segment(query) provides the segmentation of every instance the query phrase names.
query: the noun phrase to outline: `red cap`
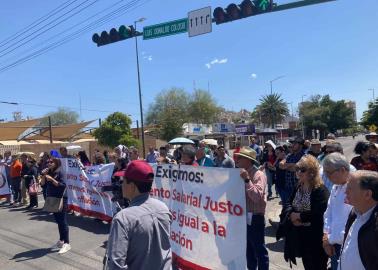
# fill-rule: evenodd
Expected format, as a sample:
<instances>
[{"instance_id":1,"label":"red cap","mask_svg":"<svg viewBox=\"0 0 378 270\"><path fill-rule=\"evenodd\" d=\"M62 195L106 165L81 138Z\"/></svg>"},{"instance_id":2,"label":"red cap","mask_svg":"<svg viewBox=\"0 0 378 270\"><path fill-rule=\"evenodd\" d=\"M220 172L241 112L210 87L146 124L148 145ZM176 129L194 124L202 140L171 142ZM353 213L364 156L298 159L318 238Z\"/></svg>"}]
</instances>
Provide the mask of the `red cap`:
<instances>
[{"instance_id":1,"label":"red cap","mask_svg":"<svg viewBox=\"0 0 378 270\"><path fill-rule=\"evenodd\" d=\"M143 160L134 160L129 163L126 169L126 170L117 171L114 175L115 176L124 177L130 180L138 181L143 182L152 182L153 180L154 175L152 167L145 161Z\"/></svg>"}]
</instances>

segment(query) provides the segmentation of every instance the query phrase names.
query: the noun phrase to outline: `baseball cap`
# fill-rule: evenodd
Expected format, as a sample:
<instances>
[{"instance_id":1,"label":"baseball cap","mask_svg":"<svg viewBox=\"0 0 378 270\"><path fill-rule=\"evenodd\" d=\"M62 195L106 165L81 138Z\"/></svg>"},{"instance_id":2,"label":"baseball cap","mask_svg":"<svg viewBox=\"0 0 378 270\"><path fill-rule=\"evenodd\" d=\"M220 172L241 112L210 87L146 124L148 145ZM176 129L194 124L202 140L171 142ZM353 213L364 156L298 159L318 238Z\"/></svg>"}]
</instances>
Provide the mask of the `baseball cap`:
<instances>
[{"instance_id":1,"label":"baseball cap","mask_svg":"<svg viewBox=\"0 0 378 270\"><path fill-rule=\"evenodd\" d=\"M118 171L113 175L115 176L124 177L130 180L141 182L153 182L154 173L152 168L146 161L142 160L135 160L130 162L125 170Z\"/></svg>"},{"instance_id":2,"label":"baseball cap","mask_svg":"<svg viewBox=\"0 0 378 270\"><path fill-rule=\"evenodd\" d=\"M288 141L293 144L296 143L303 145L304 145L305 140L304 139L300 137L296 137L295 139Z\"/></svg>"}]
</instances>

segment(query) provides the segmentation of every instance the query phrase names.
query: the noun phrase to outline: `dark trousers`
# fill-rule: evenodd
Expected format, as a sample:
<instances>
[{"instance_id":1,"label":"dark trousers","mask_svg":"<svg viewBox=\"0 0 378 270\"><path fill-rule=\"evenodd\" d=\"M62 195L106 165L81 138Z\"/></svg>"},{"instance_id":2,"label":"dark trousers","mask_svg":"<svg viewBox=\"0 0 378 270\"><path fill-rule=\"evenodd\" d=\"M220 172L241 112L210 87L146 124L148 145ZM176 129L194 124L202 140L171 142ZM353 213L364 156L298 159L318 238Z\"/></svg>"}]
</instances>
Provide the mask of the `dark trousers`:
<instances>
[{"instance_id":1,"label":"dark trousers","mask_svg":"<svg viewBox=\"0 0 378 270\"><path fill-rule=\"evenodd\" d=\"M247 267L249 270L253 270L257 269L262 270L269 270L269 261L268 252L265 246L265 217L262 215L253 215L251 225L247 225Z\"/></svg>"},{"instance_id":2,"label":"dark trousers","mask_svg":"<svg viewBox=\"0 0 378 270\"><path fill-rule=\"evenodd\" d=\"M16 203L20 203L22 199L21 192L21 177L15 177L11 179L12 183L11 181L12 190L15 204Z\"/></svg>"},{"instance_id":3,"label":"dark trousers","mask_svg":"<svg viewBox=\"0 0 378 270\"><path fill-rule=\"evenodd\" d=\"M341 250L341 245L339 244L335 244L333 245L335 249L335 255L331 257L331 269L333 270L337 270L338 266L338 261L340 256Z\"/></svg>"},{"instance_id":4,"label":"dark trousers","mask_svg":"<svg viewBox=\"0 0 378 270\"><path fill-rule=\"evenodd\" d=\"M324 250L322 246L322 237L320 233L317 240L315 234L309 227L300 226L298 228L299 232L299 236L300 248L302 256L302 260L305 270L327 270L327 265L328 257Z\"/></svg>"},{"instance_id":5,"label":"dark trousers","mask_svg":"<svg viewBox=\"0 0 378 270\"><path fill-rule=\"evenodd\" d=\"M30 202L30 206L38 206L38 194L29 194ZM25 186L28 193L30 185L34 182L34 179L32 178L25 178Z\"/></svg>"},{"instance_id":6,"label":"dark trousers","mask_svg":"<svg viewBox=\"0 0 378 270\"><path fill-rule=\"evenodd\" d=\"M66 207L63 207L63 208L62 212L54 213L53 213L57 224L58 224L59 235L60 237L60 241L62 241L65 243L69 243L69 229L67 221L67 214Z\"/></svg>"}]
</instances>

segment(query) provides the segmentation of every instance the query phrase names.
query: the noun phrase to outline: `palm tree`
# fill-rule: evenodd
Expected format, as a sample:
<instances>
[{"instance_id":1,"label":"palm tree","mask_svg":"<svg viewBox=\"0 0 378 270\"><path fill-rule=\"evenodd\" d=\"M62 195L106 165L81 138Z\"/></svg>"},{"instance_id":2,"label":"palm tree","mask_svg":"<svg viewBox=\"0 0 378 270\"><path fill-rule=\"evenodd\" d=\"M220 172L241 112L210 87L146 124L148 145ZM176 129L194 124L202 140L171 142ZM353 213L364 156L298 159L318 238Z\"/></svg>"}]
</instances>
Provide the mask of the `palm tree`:
<instances>
[{"instance_id":1,"label":"palm tree","mask_svg":"<svg viewBox=\"0 0 378 270\"><path fill-rule=\"evenodd\" d=\"M261 120L267 124L270 124L272 128L275 128L275 124L281 122L284 118L285 116L289 115L289 111L287 103L282 99L280 94L278 94L274 93L269 95L263 96L260 100L261 103L257 107L261 116Z\"/></svg>"}]
</instances>

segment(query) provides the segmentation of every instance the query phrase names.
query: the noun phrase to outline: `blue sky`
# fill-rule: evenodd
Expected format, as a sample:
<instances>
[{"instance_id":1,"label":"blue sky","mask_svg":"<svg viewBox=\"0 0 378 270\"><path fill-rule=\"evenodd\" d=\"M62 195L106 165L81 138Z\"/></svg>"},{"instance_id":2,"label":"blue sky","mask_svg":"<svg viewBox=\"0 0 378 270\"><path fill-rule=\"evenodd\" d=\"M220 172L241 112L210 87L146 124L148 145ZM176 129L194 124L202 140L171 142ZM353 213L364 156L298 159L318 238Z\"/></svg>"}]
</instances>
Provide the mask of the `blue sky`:
<instances>
[{"instance_id":1,"label":"blue sky","mask_svg":"<svg viewBox=\"0 0 378 270\"><path fill-rule=\"evenodd\" d=\"M314 94L330 94L332 98L356 100L359 118L373 94L368 89L375 88L378 97L378 30L376 20L378 16L378 2L374 0L361 1L339 0L334 2L257 16L221 25L213 25L213 33L191 38L186 33L152 40L139 40L143 100L145 112L157 93L163 89L178 87L193 91L194 85L198 88L209 89L219 104L228 109L237 110L244 108L251 110L259 103L259 98L270 91L269 81L281 75L285 77L273 83L274 91L281 93L286 102L293 102L294 111L304 94L306 98ZM125 24L131 24L140 17L148 18L139 27L150 25L186 17L188 12L206 6L226 6L232 1L178 0L145 0L139 2L140 6L122 16L95 29L68 43L32 60L0 74L1 95L0 100L24 103L19 106L0 104L0 118L11 120L13 111L22 111L24 116L40 117L60 106L72 107L79 113L80 96L82 109L81 120L88 120L105 117L113 111L120 111L131 115L134 120L139 119L139 107L134 40L129 40L98 48L91 40L92 34ZM0 11L0 41L13 34L64 2L56 0L2 1ZM26 45L3 57L0 49L0 67L17 60L22 52L30 52L30 48L39 44L45 44L49 38L115 3L120 0L99 0L89 8L50 31L36 38ZM292 1L276 1L280 4ZM49 106L23 105L34 104Z\"/></svg>"}]
</instances>

